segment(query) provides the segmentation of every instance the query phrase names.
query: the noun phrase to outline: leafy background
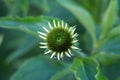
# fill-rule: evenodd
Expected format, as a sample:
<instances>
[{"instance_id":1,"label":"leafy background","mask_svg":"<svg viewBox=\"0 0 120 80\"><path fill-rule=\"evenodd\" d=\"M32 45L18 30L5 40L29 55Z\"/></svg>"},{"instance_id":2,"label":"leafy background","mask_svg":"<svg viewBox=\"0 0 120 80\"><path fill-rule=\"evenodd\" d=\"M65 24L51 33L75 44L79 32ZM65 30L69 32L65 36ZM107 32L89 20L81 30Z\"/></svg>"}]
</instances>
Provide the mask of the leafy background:
<instances>
[{"instance_id":1,"label":"leafy background","mask_svg":"<svg viewBox=\"0 0 120 80\"><path fill-rule=\"evenodd\" d=\"M120 80L120 0L0 0L0 80ZM78 38L79 42L79 48L81 48L81 52L80 50L74 52L75 56L71 58L64 57L64 59L60 61L53 59L49 59L49 55L43 55L44 50L39 48L39 42L42 40L38 36L37 31L42 31L41 25L48 27L47 23L48 21L52 22L53 19L58 19L63 20L71 26L77 25L77 30L75 31L79 34Z\"/></svg>"}]
</instances>

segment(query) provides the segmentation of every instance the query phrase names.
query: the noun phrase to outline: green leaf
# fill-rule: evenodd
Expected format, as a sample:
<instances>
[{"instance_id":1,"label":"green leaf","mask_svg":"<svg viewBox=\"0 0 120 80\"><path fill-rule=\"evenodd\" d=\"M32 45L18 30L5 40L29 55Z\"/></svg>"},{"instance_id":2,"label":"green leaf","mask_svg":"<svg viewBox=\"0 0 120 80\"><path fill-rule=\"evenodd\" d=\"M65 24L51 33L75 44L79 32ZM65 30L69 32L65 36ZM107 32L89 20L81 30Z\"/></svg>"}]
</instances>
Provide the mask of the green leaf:
<instances>
[{"instance_id":1,"label":"green leaf","mask_svg":"<svg viewBox=\"0 0 120 80\"><path fill-rule=\"evenodd\" d=\"M119 45L120 41L120 38L116 38L116 39L110 41L103 45L100 50L103 52L111 53L112 51L112 53L120 55L120 43Z\"/></svg>"},{"instance_id":2,"label":"green leaf","mask_svg":"<svg viewBox=\"0 0 120 80\"><path fill-rule=\"evenodd\" d=\"M96 43L96 34L95 23L92 17L85 9L80 6L79 6L70 0L57 0L61 5L67 9L78 19L81 24L82 22L82 24L88 31L92 37L94 41L95 45Z\"/></svg>"},{"instance_id":3,"label":"green leaf","mask_svg":"<svg viewBox=\"0 0 120 80\"><path fill-rule=\"evenodd\" d=\"M0 18L0 26L1 28L12 29L21 30L32 35L37 36L38 36L38 33L36 32L44 30L42 28L42 26L48 27L47 23L48 21L52 21L53 18L43 16L39 17L34 17L30 16L32 17L19 18L21 17L12 18L14 17L6 17Z\"/></svg>"},{"instance_id":4,"label":"green leaf","mask_svg":"<svg viewBox=\"0 0 120 80\"><path fill-rule=\"evenodd\" d=\"M21 11L23 12L23 16L26 16L28 13L29 8L28 10L29 4L29 0L20 0L20 4L21 2L20 7ZM18 3L19 3L19 2L18 1Z\"/></svg>"},{"instance_id":5,"label":"green leaf","mask_svg":"<svg viewBox=\"0 0 120 80\"><path fill-rule=\"evenodd\" d=\"M0 46L1 46L4 36L1 34L0 35Z\"/></svg>"},{"instance_id":6,"label":"green leaf","mask_svg":"<svg viewBox=\"0 0 120 80\"><path fill-rule=\"evenodd\" d=\"M105 40L100 41L103 43L101 44L104 44L110 41L114 41L115 39L120 37L120 25L116 27L115 27L111 30L110 30L106 36L107 37L103 39Z\"/></svg>"},{"instance_id":7,"label":"green leaf","mask_svg":"<svg viewBox=\"0 0 120 80\"><path fill-rule=\"evenodd\" d=\"M51 78L51 80L109 80L104 76L103 76L99 68L99 64L94 60L89 58L83 59L76 58L73 63L69 68L62 71L60 71Z\"/></svg>"},{"instance_id":8,"label":"green leaf","mask_svg":"<svg viewBox=\"0 0 120 80\"><path fill-rule=\"evenodd\" d=\"M83 59L79 58L76 58L73 63L71 67L72 72L74 73L76 79L79 80L102 80L99 78L101 78L100 74L99 70L100 72L98 63L94 60L90 58Z\"/></svg>"},{"instance_id":9,"label":"green leaf","mask_svg":"<svg viewBox=\"0 0 120 80\"><path fill-rule=\"evenodd\" d=\"M108 80L117 80L120 75L120 58L119 60L111 64L105 65L101 65L101 68L103 68L102 71L104 75L108 77Z\"/></svg>"},{"instance_id":10,"label":"green leaf","mask_svg":"<svg viewBox=\"0 0 120 80\"><path fill-rule=\"evenodd\" d=\"M0 0L0 17L5 16L7 15L8 9L6 3L5 5L5 0Z\"/></svg>"},{"instance_id":11,"label":"green leaf","mask_svg":"<svg viewBox=\"0 0 120 80\"><path fill-rule=\"evenodd\" d=\"M117 80L120 80L120 77L118 77Z\"/></svg>"},{"instance_id":12,"label":"green leaf","mask_svg":"<svg viewBox=\"0 0 120 80\"><path fill-rule=\"evenodd\" d=\"M117 16L118 9L117 11L118 7L118 0L110 0L110 4L109 4L108 8L105 13L102 21L102 31L101 38L103 38L106 34L113 26L115 23Z\"/></svg>"},{"instance_id":13,"label":"green leaf","mask_svg":"<svg viewBox=\"0 0 120 80\"><path fill-rule=\"evenodd\" d=\"M30 0L30 4L31 4L37 7L38 9L43 11L44 12L49 11L50 7L48 6L49 2L48 0L33 0L35 1L31 0Z\"/></svg>"},{"instance_id":14,"label":"green leaf","mask_svg":"<svg viewBox=\"0 0 120 80\"><path fill-rule=\"evenodd\" d=\"M8 15L15 16L19 15L20 16L26 16L28 12L29 3L28 0L5 0L7 5L9 9Z\"/></svg>"},{"instance_id":15,"label":"green leaf","mask_svg":"<svg viewBox=\"0 0 120 80\"><path fill-rule=\"evenodd\" d=\"M95 58L103 65L113 64L114 63L120 59L120 55L118 54L116 54L111 52L107 53L109 52L100 52L99 54L95 55Z\"/></svg>"},{"instance_id":16,"label":"green leaf","mask_svg":"<svg viewBox=\"0 0 120 80\"><path fill-rule=\"evenodd\" d=\"M53 76L52 77L50 80L76 80L73 73L70 69L66 69L62 71L60 71Z\"/></svg>"},{"instance_id":17,"label":"green leaf","mask_svg":"<svg viewBox=\"0 0 120 80\"><path fill-rule=\"evenodd\" d=\"M120 25L114 28L108 33L108 38L107 36L108 40L112 40L118 37L120 37Z\"/></svg>"},{"instance_id":18,"label":"green leaf","mask_svg":"<svg viewBox=\"0 0 120 80\"><path fill-rule=\"evenodd\" d=\"M35 47L35 44L36 46L39 42L39 39L33 36L25 36L25 40L19 45L19 47L6 58L6 62L9 63L20 57L24 55L30 50L34 47Z\"/></svg>"},{"instance_id":19,"label":"green leaf","mask_svg":"<svg viewBox=\"0 0 120 80\"><path fill-rule=\"evenodd\" d=\"M14 74L10 79L11 80L49 80L53 74L54 75L57 71L63 70L65 68L62 64L61 65L59 61L57 61L50 59L45 59L45 57L41 56L37 56L39 57L36 57L26 60Z\"/></svg>"}]
</instances>

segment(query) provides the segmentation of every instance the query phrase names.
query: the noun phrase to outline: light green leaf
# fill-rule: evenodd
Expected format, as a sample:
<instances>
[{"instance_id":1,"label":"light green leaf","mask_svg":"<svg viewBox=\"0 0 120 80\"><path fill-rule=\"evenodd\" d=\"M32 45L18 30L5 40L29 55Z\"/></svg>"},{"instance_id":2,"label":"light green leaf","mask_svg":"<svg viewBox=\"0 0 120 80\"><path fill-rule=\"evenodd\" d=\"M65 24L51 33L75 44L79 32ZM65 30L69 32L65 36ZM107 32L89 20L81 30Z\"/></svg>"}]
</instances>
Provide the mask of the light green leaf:
<instances>
[{"instance_id":1,"label":"light green leaf","mask_svg":"<svg viewBox=\"0 0 120 80\"><path fill-rule=\"evenodd\" d=\"M79 6L70 0L57 0L61 5L67 9L78 19L81 24L82 22L82 24L88 31L92 37L94 41L95 44L96 42L96 34L95 23L92 17L85 9L80 6Z\"/></svg>"},{"instance_id":2,"label":"light green leaf","mask_svg":"<svg viewBox=\"0 0 120 80\"><path fill-rule=\"evenodd\" d=\"M38 33L36 32L44 30L42 28L42 26L48 27L47 23L48 21L52 21L52 18L43 16L39 17L31 17L33 16L29 17L23 18L18 17L14 18L10 17L6 17L0 18L0 26L1 28L12 29L21 30L32 35L37 36L38 36Z\"/></svg>"},{"instance_id":3,"label":"light green leaf","mask_svg":"<svg viewBox=\"0 0 120 80\"><path fill-rule=\"evenodd\" d=\"M110 41L114 41L115 39L120 37L120 25L116 27L115 27L111 30L110 30L106 36L107 37L103 39L105 40L100 41L103 43L101 44L104 44Z\"/></svg>"},{"instance_id":4,"label":"light green leaf","mask_svg":"<svg viewBox=\"0 0 120 80\"><path fill-rule=\"evenodd\" d=\"M39 57L36 57L29 59L23 63L20 67L14 74L10 79L11 80L49 80L53 74L54 75L57 71L59 71L65 68L62 64L61 65L59 61L57 61L50 59L45 59L45 57L41 56L37 56Z\"/></svg>"},{"instance_id":5,"label":"light green leaf","mask_svg":"<svg viewBox=\"0 0 120 80\"><path fill-rule=\"evenodd\" d=\"M72 72L74 73L76 79L79 80L102 80L99 78L101 78L100 74L99 70L100 72L98 63L94 60L90 58L83 59L79 58L76 58L73 63L71 67Z\"/></svg>"},{"instance_id":6,"label":"light green leaf","mask_svg":"<svg viewBox=\"0 0 120 80\"><path fill-rule=\"evenodd\" d=\"M108 33L108 37L107 38L111 40L112 39L119 37L120 37L120 25L114 28Z\"/></svg>"},{"instance_id":7,"label":"light green leaf","mask_svg":"<svg viewBox=\"0 0 120 80\"><path fill-rule=\"evenodd\" d=\"M29 7L29 0L19 0L21 1L20 8L23 12L23 16L26 16L28 13L29 8L28 10ZM19 2L18 1L18 3L19 3Z\"/></svg>"},{"instance_id":8,"label":"light green leaf","mask_svg":"<svg viewBox=\"0 0 120 80\"><path fill-rule=\"evenodd\" d=\"M105 13L102 21L102 33L101 38L103 38L106 34L113 26L115 23L117 16L118 9L117 11L118 7L118 0L110 0L110 4L109 4L108 8Z\"/></svg>"}]
</instances>

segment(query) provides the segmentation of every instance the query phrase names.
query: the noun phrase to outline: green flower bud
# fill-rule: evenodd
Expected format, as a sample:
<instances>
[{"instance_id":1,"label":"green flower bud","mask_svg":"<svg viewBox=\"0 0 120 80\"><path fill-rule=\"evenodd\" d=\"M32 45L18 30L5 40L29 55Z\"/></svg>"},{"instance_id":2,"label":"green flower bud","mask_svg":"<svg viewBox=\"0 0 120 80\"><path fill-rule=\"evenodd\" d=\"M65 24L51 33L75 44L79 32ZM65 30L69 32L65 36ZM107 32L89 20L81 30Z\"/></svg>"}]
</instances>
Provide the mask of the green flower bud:
<instances>
[{"instance_id":1,"label":"green flower bud","mask_svg":"<svg viewBox=\"0 0 120 80\"><path fill-rule=\"evenodd\" d=\"M74 49L79 49L75 46L75 42L76 44L78 40L76 40L76 37L79 35L76 33L74 33L76 28L75 27L75 26L69 28L67 23L64 23L62 20L61 22L59 21L58 20L57 25L54 19L53 22L53 27L49 21L48 24L50 28L50 30L49 30L45 27L42 28L46 31L46 33L40 32L38 30L39 36L40 38L44 39L45 42L40 42L41 45L40 48L44 48L48 50L43 54L47 54L50 53L51 55L50 59L51 58L52 58L56 55L58 60L64 56L62 55L65 55L69 57L73 56L72 55L71 50Z\"/></svg>"}]
</instances>

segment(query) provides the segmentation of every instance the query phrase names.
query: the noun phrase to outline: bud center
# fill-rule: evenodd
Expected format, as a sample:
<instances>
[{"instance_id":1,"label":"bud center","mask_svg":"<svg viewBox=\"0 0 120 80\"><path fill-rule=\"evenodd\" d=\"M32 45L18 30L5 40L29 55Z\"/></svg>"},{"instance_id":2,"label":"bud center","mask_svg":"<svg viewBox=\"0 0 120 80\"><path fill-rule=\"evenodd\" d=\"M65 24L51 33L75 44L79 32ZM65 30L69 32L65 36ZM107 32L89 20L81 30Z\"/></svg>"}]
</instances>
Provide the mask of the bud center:
<instances>
[{"instance_id":1,"label":"bud center","mask_svg":"<svg viewBox=\"0 0 120 80\"><path fill-rule=\"evenodd\" d=\"M72 39L70 33L66 30L60 28L56 28L54 29L48 33L47 40L48 48L52 50L53 51L60 52L67 51L68 47L69 49L72 44L71 41L72 43Z\"/></svg>"}]
</instances>

